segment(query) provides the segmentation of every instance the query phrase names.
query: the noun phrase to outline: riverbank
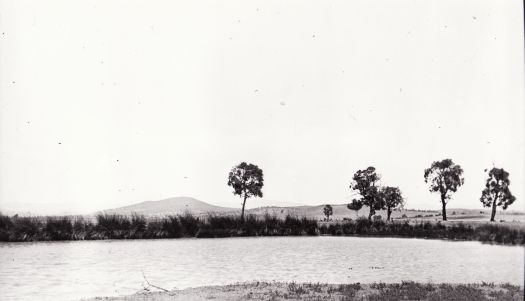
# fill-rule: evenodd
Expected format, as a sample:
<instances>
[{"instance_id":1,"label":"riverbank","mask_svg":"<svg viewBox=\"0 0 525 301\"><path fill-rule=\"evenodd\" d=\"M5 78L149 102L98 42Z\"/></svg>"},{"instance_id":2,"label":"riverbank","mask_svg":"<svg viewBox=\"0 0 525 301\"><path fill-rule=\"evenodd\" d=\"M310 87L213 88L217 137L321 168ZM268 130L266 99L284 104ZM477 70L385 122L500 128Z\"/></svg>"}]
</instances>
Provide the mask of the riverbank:
<instances>
[{"instance_id":1,"label":"riverbank","mask_svg":"<svg viewBox=\"0 0 525 301\"><path fill-rule=\"evenodd\" d=\"M115 214L107 215L100 214L91 219L80 217L65 216L61 217L24 217L0 215L0 241L7 242L120 239L155 239L188 237L209 238L259 236L313 236L320 235L396 237L459 240L467 240L510 245L525 245L525 229L512 224L496 223L472 224L457 222L452 223L430 222L397 221L387 222L380 220L372 221L365 218L352 219L336 222L322 222L304 217L288 216L281 218L274 215L255 216L249 214L243 222L238 215L219 215L195 216L188 214L155 218L149 218L139 215L128 216Z\"/></svg>"},{"instance_id":2,"label":"riverbank","mask_svg":"<svg viewBox=\"0 0 525 301\"><path fill-rule=\"evenodd\" d=\"M523 300L524 292L522 287L506 284L483 283L479 284L424 284L412 282L406 282L391 284L380 283L366 284L355 283L338 285L334 284L306 283L253 282L221 286L210 286L163 292L142 292L131 296L111 297L100 297L88 300L125 301L137 301L192 300L196 301L201 300L342 300L346 301L355 300L372 300L376 301L385 300L474 300L478 301L491 300Z\"/></svg>"}]
</instances>

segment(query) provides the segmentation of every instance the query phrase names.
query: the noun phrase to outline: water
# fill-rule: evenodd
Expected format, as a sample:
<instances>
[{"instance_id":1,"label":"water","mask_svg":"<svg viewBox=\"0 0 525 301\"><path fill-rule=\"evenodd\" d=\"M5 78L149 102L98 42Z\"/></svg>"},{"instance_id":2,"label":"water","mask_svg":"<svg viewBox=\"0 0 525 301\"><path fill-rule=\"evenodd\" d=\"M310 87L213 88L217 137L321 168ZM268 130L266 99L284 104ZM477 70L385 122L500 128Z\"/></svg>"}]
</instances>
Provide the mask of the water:
<instances>
[{"instance_id":1,"label":"water","mask_svg":"<svg viewBox=\"0 0 525 301\"><path fill-rule=\"evenodd\" d=\"M0 243L0 300L66 300L76 300L88 297L132 294L142 289L145 283L142 272L151 283L168 289L223 284L255 280L339 283L398 282L404 280L459 283L482 282L508 282L523 286L524 276L524 247L485 245L478 242L457 242L434 240L388 238L328 237L264 237L252 238L92 241L17 243Z\"/></svg>"}]
</instances>

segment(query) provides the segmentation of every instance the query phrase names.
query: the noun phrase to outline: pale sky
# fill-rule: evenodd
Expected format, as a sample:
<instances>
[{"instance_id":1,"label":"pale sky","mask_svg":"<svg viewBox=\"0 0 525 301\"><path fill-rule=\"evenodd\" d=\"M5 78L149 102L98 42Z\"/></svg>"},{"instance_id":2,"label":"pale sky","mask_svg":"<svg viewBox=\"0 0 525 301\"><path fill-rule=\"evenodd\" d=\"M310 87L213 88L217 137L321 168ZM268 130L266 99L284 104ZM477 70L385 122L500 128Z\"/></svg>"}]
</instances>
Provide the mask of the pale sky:
<instances>
[{"instance_id":1,"label":"pale sky","mask_svg":"<svg viewBox=\"0 0 525 301\"><path fill-rule=\"evenodd\" d=\"M375 165L385 185L400 186L409 208L439 209L439 196L429 192L422 173L433 161L449 158L464 168L465 183L449 202L449 207L482 208L479 198L485 182L484 168L502 167L510 172L511 190L518 199L509 209L524 210L525 142L523 7L522 1L438 0L368 0L352 1L300 0L70 1L0 1L0 210L49 214L84 213L146 201L186 195L217 205L238 207L240 201L226 184L229 169L242 161L258 164L265 172L264 199L248 200L249 206L268 205L343 203L351 200L350 181L354 171Z\"/></svg>"}]
</instances>

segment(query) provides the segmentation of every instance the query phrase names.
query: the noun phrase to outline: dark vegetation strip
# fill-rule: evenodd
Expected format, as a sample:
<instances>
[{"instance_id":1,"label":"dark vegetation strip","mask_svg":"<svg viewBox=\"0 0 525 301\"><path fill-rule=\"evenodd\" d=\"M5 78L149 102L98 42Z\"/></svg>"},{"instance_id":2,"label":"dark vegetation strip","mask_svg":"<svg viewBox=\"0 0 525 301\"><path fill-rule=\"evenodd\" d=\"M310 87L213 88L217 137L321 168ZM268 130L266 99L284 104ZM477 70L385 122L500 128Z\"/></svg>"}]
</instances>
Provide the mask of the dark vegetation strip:
<instances>
[{"instance_id":1,"label":"dark vegetation strip","mask_svg":"<svg viewBox=\"0 0 525 301\"><path fill-rule=\"evenodd\" d=\"M415 238L462 240L480 241L500 244L521 245L525 244L525 232L522 228L511 227L499 224L483 224L475 226L462 223L455 223L451 225L445 225L440 222L435 223L429 222L425 222L409 223L408 221L400 222L385 222L381 220L376 221L372 221L365 218L360 218L355 221L341 223L327 224L323 224L319 226L320 233L326 235L356 235L379 236L391 236Z\"/></svg>"},{"instance_id":2,"label":"dark vegetation strip","mask_svg":"<svg viewBox=\"0 0 525 301\"><path fill-rule=\"evenodd\" d=\"M225 216L209 215L205 217L196 217L190 214L176 215L159 218L147 218L141 215L126 216L113 214L109 215L99 214L93 219L67 216L59 217L12 217L0 214L0 241L8 242L27 241L90 240L117 239L147 239L192 237L203 238L257 236L346 235L389 236L401 237L481 241L501 244L520 245L525 244L525 231L519 228L495 224L482 224L475 227L461 223L446 225L440 223L422 222L417 223L401 222L387 222L380 220L373 221L363 218L336 223L319 223L315 220L304 217L287 216L283 219L270 215L259 217L252 215L246 216L243 224L239 216Z\"/></svg>"},{"instance_id":3,"label":"dark vegetation strip","mask_svg":"<svg viewBox=\"0 0 525 301\"><path fill-rule=\"evenodd\" d=\"M522 287L509 284L505 284L495 285L494 283L468 284L425 284L408 281L404 281L401 283L375 283L363 285L359 283L338 285L307 283L301 284L289 283L286 291L274 291L271 296L275 299L306 300L343 300L347 301L354 300L387 301L394 300L455 300L474 300L478 301L489 300L523 300L524 295Z\"/></svg>"}]
</instances>

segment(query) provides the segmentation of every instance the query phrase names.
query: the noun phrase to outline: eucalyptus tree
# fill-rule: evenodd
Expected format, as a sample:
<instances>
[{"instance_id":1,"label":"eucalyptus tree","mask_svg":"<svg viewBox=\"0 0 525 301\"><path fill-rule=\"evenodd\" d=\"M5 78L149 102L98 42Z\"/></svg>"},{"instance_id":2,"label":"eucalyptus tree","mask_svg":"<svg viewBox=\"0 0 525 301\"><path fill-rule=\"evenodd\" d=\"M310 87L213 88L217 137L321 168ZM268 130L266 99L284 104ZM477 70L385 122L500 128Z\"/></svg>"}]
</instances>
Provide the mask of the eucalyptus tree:
<instances>
[{"instance_id":1,"label":"eucalyptus tree","mask_svg":"<svg viewBox=\"0 0 525 301\"><path fill-rule=\"evenodd\" d=\"M360 209L361 210L363 206L363 204L360 200L354 199L353 198L352 202L347 205L347 208L350 210L356 211L356 217L358 217L358 213Z\"/></svg>"},{"instance_id":2,"label":"eucalyptus tree","mask_svg":"<svg viewBox=\"0 0 525 301\"><path fill-rule=\"evenodd\" d=\"M239 195L243 199L242 204L241 222L244 222L244 215L246 200L251 197L263 197L262 188L264 184L263 171L258 166L253 164L249 164L245 162L242 162L238 165L233 167L229 173L227 186L231 186L234 190L234 195Z\"/></svg>"},{"instance_id":3,"label":"eucalyptus tree","mask_svg":"<svg viewBox=\"0 0 525 301\"><path fill-rule=\"evenodd\" d=\"M494 167L488 173L488 179L487 177L485 188L482 192L480 200L484 207L492 207L492 211L490 221L493 222L495 221L496 210L498 206L501 206L503 210L506 210L508 206L512 204L516 199L512 194L509 189L510 182L509 177L509 173L502 168L498 168ZM485 173L487 170L485 168Z\"/></svg>"},{"instance_id":4,"label":"eucalyptus tree","mask_svg":"<svg viewBox=\"0 0 525 301\"><path fill-rule=\"evenodd\" d=\"M430 185L429 191L439 193L442 205L442 216L444 221L447 221L446 210L446 206L451 198L452 193L456 192L458 188L464 184L463 171L460 165L455 164L451 159L443 159L445 160L433 162L430 168L424 170L424 175L425 183L429 183Z\"/></svg>"},{"instance_id":5,"label":"eucalyptus tree","mask_svg":"<svg viewBox=\"0 0 525 301\"><path fill-rule=\"evenodd\" d=\"M326 221L329 221L331 215L333 215L333 209L331 205L325 205L323 209L323 212L326 217Z\"/></svg>"},{"instance_id":6,"label":"eucalyptus tree","mask_svg":"<svg viewBox=\"0 0 525 301\"><path fill-rule=\"evenodd\" d=\"M350 187L354 191L358 192L361 197L360 199L356 199L356 202L358 202L369 207L370 208L368 219L371 220L371 217L375 214L376 210L384 209L384 201L381 195L379 188L378 183L381 177L376 171L375 167L369 167L363 170L358 170L354 175L351 182Z\"/></svg>"},{"instance_id":7,"label":"eucalyptus tree","mask_svg":"<svg viewBox=\"0 0 525 301\"><path fill-rule=\"evenodd\" d=\"M381 188L381 193L385 203L385 208L387 212L387 221L390 221L391 214L393 210L401 208L404 204L404 202L400 189L397 187L393 187L387 186Z\"/></svg>"}]
</instances>

